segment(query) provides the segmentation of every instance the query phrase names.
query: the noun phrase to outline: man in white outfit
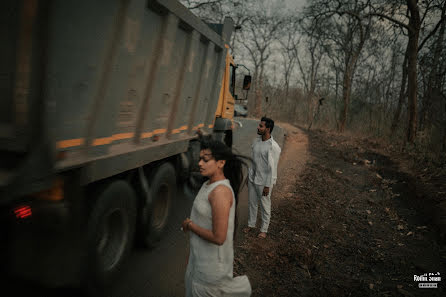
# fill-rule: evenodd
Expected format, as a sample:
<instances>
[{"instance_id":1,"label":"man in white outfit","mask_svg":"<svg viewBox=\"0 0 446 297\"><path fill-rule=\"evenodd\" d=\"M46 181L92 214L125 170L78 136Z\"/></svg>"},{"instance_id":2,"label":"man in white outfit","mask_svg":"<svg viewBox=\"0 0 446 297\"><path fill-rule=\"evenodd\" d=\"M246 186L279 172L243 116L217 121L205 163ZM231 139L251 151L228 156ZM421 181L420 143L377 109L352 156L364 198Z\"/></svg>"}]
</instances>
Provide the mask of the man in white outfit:
<instances>
[{"instance_id":1,"label":"man in white outfit","mask_svg":"<svg viewBox=\"0 0 446 297\"><path fill-rule=\"evenodd\" d=\"M249 202L249 209L248 228L244 229L247 232L255 227L259 202L260 202L261 224L259 238L266 238L270 221L271 213L271 194L273 186L276 182L277 178L277 168L281 149L271 135L274 127L274 120L263 116L257 128L257 134L259 135L252 144L252 158L254 165L249 170L248 188Z\"/></svg>"}]
</instances>

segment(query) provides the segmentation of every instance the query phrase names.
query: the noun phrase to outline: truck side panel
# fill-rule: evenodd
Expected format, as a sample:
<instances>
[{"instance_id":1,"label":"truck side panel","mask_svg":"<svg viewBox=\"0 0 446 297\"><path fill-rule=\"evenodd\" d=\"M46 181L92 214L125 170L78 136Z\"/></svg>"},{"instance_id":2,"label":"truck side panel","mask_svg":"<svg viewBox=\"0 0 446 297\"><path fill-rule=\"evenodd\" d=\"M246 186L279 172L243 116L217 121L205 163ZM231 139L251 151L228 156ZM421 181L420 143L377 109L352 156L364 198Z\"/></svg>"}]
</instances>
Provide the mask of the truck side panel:
<instances>
[{"instance_id":1,"label":"truck side panel","mask_svg":"<svg viewBox=\"0 0 446 297\"><path fill-rule=\"evenodd\" d=\"M4 39L12 45L0 47L6 58L4 72L0 73L2 97L2 119L0 123L0 160L9 160L0 164L0 196L11 199L15 196L24 195L47 188L56 173L74 168L84 168L87 183L186 151L190 140L195 137L195 130L202 129L211 133L225 65L227 34L219 35L175 0L144 0L18 1L8 0L2 16L8 26ZM232 29L233 22L225 22L226 29ZM36 183L37 187L30 187L30 183ZM18 124L22 120L25 125Z\"/></svg>"},{"instance_id":2,"label":"truck side panel","mask_svg":"<svg viewBox=\"0 0 446 297\"><path fill-rule=\"evenodd\" d=\"M17 49L17 45L19 37L20 36L18 31L19 27L18 24L20 20L19 16L20 10L20 3L17 1L5 1L2 6L1 16L2 22L2 29L1 33L2 39L0 45L0 65L3 65L0 69L0 91L4 99L5 98L11 98L11 100L0 99L0 135L3 137L10 136L10 131L15 121L13 112L14 108L14 100L12 99L14 95L14 76L16 71Z\"/></svg>"},{"instance_id":3,"label":"truck side panel","mask_svg":"<svg viewBox=\"0 0 446 297\"><path fill-rule=\"evenodd\" d=\"M57 141L66 140L66 142L58 145L64 149L72 149L85 144L85 135L88 128L88 124L92 121L90 111L94 109L95 101L97 94L101 88L101 81L107 73L106 65L107 45L113 34L113 21L119 9L119 1L110 1L107 6L97 0L93 3L64 1L55 1L51 13L49 52L50 54L48 65L46 96L49 119L48 124L53 136ZM102 13L90 13L102 11Z\"/></svg>"},{"instance_id":4,"label":"truck side panel","mask_svg":"<svg viewBox=\"0 0 446 297\"><path fill-rule=\"evenodd\" d=\"M213 55L213 45L211 46L208 40L201 39L200 42L198 51L195 57L197 61L195 65L196 65L198 71L198 75L197 84L194 91L192 98L193 102L192 101L191 112L188 120L188 133L191 133L194 127L200 128L200 129L204 127L204 118L200 115L203 113L199 111L199 108L207 105L205 101L209 95L209 75L210 67L212 67L213 57L210 56Z\"/></svg>"},{"instance_id":5,"label":"truck side panel","mask_svg":"<svg viewBox=\"0 0 446 297\"><path fill-rule=\"evenodd\" d=\"M50 53L55 53L51 57L47 83L49 126L56 141L57 150L65 153L66 158L57 165L59 169L85 164L97 160L159 146L178 141L186 142L193 137L196 129L211 128L224 68L224 56L226 52L221 41L215 43L217 35L182 6L177 6L173 0L157 6L170 5L160 12L152 10L143 0L127 1L122 0L86 3L55 2L52 12ZM181 152L186 145L182 143L174 146Z\"/></svg>"}]
</instances>

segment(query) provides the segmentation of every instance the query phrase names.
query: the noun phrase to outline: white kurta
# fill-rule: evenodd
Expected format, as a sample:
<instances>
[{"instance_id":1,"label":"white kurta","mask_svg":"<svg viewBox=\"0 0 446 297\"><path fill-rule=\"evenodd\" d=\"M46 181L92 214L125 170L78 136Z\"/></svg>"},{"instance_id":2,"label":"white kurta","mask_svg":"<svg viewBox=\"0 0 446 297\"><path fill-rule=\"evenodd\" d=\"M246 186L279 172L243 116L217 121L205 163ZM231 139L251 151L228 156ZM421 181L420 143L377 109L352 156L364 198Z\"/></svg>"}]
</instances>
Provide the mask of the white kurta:
<instances>
[{"instance_id":1,"label":"white kurta","mask_svg":"<svg viewBox=\"0 0 446 297\"><path fill-rule=\"evenodd\" d=\"M277 177L277 168L281 151L281 148L273 138L272 135L267 141L262 141L261 135L260 137L256 138L251 147L252 150L251 157L255 166L249 168L249 180L254 184L263 186L272 187L276 183Z\"/></svg>"},{"instance_id":2,"label":"white kurta","mask_svg":"<svg viewBox=\"0 0 446 297\"><path fill-rule=\"evenodd\" d=\"M273 187L277 179L277 168L281 150L279 146L272 136L264 142L261 137L256 138L252 145L252 152L251 156L253 160L254 166L249 169L249 184L248 182L249 209L248 226L252 228L256 226L258 208L260 204L261 222L260 231L266 233L269 227L271 215L271 195ZM269 193L266 197L262 195L264 187L269 187Z\"/></svg>"},{"instance_id":3,"label":"white kurta","mask_svg":"<svg viewBox=\"0 0 446 297\"><path fill-rule=\"evenodd\" d=\"M189 260L185 277L186 297L217 296L238 296L243 297L251 295L251 287L247 276L233 277L233 264L234 258L233 241L235 210L235 199L234 200L230 210L227 235L225 242L220 246L203 239L194 233L190 231L190 247ZM232 188L228 179L209 184L206 181L202 186L194 201L190 217L193 222L201 227L212 230L212 209L208 197L209 195L216 186L221 185L229 187L234 195Z\"/></svg>"}]
</instances>

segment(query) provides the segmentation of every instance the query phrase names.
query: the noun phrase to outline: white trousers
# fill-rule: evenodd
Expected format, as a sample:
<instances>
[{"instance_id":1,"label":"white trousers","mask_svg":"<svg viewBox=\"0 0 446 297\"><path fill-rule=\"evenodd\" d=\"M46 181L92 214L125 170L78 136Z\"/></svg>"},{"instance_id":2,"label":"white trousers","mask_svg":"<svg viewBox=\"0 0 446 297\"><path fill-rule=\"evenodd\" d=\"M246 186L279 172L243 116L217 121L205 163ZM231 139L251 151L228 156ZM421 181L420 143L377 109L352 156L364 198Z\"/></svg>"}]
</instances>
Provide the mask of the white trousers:
<instances>
[{"instance_id":1,"label":"white trousers","mask_svg":"<svg viewBox=\"0 0 446 297\"><path fill-rule=\"evenodd\" d=\"M262 196L264 186L255 184L250 181L248 182L249 210L248 226L252 228L256 227L256 222L259 203L260 201L261 219L261 224L260 231L266 233L268 230L271 214L271 199L270 199L272 191L272 187L269 188L269 192L268 196Z\"/></svg>"}]
</instances>

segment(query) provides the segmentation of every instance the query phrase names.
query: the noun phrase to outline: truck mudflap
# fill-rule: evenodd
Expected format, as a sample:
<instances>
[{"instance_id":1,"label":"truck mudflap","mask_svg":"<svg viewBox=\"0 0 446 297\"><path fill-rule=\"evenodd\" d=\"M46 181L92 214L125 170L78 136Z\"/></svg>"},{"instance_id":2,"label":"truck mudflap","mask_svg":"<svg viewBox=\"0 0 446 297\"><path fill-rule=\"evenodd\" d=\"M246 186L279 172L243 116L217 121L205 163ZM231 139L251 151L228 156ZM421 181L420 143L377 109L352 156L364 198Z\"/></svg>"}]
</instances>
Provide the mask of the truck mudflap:
<instances>
[{"instance_id":1,"label":"truck mudflap","mask_svg":"<svg viewBox=\"0 0 446 297\"><path fill-rule=\"evenodd\" d=\"M214 131L223 131L232 130L233 123L231 119L221 118L216 118L214 126Z\"/></svg>"}]
</instances>

